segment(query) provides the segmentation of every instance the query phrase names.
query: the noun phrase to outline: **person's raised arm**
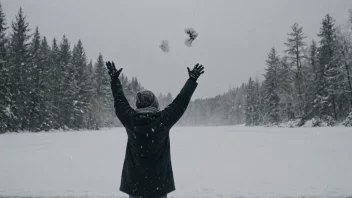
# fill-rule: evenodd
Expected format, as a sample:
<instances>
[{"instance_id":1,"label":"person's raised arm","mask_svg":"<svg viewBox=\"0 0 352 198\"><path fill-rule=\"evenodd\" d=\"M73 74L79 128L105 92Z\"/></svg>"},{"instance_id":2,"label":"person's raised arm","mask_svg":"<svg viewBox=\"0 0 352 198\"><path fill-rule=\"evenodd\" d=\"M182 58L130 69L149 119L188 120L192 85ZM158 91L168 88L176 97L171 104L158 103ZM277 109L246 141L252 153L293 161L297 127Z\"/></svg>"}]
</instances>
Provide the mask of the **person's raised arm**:
<instances>
[{"instance_id":1,"label":"person's raised arm","mask_svg":"<svg viewBox=\"0 0 352 198\"><path fill-rule=\"evenodd\" d=\"M119 79L119 76L122 70L122 68L118 70L116 70L114 62L106 62L106 65L108 69L108 74L110 75L111 79L111 88L114 99L114 102L115 112L118 118L125 127L130 118L130 116L134 113L134 109L130 106L124 94L123 90L122 85Z\"/></svg>"},{"instance_id":2,"label":"person's raised arm","mask_svg":"<svg viewBox=\"0 0 352 198\"><path fill-rule=\"evenodd\" d=\"M193 70L191 70L187 67L189 78L180 92L170 105L169 105L161 112L165 126L169 126L171 127L179 120L186 110L188 105L195 90L198 84L197 81L200 75L204 73L204 67L198 64L194 66Z\"/></svg>"}]
</instances>

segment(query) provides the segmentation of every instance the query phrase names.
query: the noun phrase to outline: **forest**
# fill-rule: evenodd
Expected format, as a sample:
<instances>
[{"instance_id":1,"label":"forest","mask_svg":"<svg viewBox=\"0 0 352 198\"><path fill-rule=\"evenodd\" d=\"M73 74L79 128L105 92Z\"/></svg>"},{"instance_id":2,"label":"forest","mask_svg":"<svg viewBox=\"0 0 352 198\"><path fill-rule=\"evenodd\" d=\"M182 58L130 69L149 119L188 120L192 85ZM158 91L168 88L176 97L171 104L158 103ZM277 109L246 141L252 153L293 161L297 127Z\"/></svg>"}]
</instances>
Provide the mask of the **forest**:
<instances>
[{"instance_id":1,"label":"forest","mask_svg":"<svg viewBox=\"0 0 352 198\"><path fill-rule=\"evenodd\" d=\"M282 55L274 47L269 50L265 66L264 80L249 78L248 82L244 82L239 86L224 93L210 98L193 100L178 124L186 126L207 126L244 124L248 126L278 126L283 123L288 123L290 127L300 127L310 120L313 126L321 126L325 124L331 127L340 122L346 126L352 126L352 81L351 77L352 47L352 11L349 11L349 24L336 25L334 18L328 14L322 18L320 30L317 31L318 40L308 40L304 33L303 27L296 23L291 26L292 31L287 34L287 41L283 44L287 48ZM32 31L23 10L19 9L14 21L8 23L0 2L0 133L25 131L36 132L56 129L69 130L92 129L96 130L104 127L121 126L114 112L113 100L110 88L110 81L102 54L97 54L97 60L88 60L81 39L73 45L64 34L60 40L55 38L49 42L45 36L40 34L39 27ZM135 95L144 88L136 77L128 77L122 74L120 78L123 86L125 94L132 107L135 107ZM173 96L169 93L158 95L161 108L165 107L172 102Z\"/></svg>"},{"instance_id":2,"label":"forest","mask_svg":"<svg viewBox=\"0 0 352 198\"><path fill-rule=\"evenodd\" d=\"M291 31L287 35L287 39L284 45L286 49L282 55L274 47L269 50L265 64L264 80L249 78L248 82L243 83L240 87L230 90L226 93L215 97L192 102L189 109L183 119L183 124L200 125L223 125L244 124L248 126L280 126L299 127L304 125L309 121L309 126L333 126L337 124L352 126L352 81L351 77L352 49L352 10L349 10L349 24L337 25L333 17L328 14L322 19L320 29L317 33L318 40L309 41L304 34L303 27L296 23L291 26Z\"/></svg>"}]
</instances>

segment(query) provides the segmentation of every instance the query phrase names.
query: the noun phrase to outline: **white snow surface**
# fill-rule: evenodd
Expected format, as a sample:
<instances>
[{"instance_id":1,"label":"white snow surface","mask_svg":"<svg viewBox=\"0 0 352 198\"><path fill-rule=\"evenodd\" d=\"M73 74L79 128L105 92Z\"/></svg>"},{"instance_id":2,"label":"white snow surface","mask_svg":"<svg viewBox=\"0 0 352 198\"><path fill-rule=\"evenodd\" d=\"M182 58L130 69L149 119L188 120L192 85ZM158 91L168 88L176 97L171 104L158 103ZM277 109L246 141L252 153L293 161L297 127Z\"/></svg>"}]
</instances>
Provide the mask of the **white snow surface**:
<instances>
[{"instance_id":1,"label":"white snow surface","mask_svg":"<svg viewBox=\"0 0 352 198\"><path fill-rule=\"evenodd\" d=\"M223 197L347 197L352 196L352 129L340 127L328 128L274 128L234 126L236 127L176 127L171 130L171 152L176 188L168 197L180 198L193 197ZM0 197L8 196L17 197L128 197L123 193L119 191L120 179L124 157L127 137L123 128L113 128L97 131L78 131L47 133L13 133L0 135Z\"/></svg>"}]
</instances>

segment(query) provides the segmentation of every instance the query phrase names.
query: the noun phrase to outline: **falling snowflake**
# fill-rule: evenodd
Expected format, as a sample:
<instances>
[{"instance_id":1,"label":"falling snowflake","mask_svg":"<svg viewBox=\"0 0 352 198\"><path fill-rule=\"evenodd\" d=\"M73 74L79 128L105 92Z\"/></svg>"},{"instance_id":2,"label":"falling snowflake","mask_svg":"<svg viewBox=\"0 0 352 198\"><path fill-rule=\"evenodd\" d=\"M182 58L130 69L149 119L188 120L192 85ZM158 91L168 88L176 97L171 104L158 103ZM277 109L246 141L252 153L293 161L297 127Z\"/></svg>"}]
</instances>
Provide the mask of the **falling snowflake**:
<instances>
[{"instance_id":1,"label":"falling snowflake","mask_svg":"<svg viewBox=\"0 0 352 198\"><path fill-rule=\"evenodd\" d=\"M169 52L169 48L168 41L167 40L163 40L160 46L159 44L159 48L160 47L162 51L167 52L165 53Z\"/></svg>"},{"instance_id":2,"label":"falling snowflake","mask_svg":"<svg viewBox=\"0 0 352 198\"><path fill-rule=\"evenodd\" d=\"M185 33L190 37L186 39L185 42L184 42L187 47L191 47L192 46L192 42L198 37L198 33L192 28L186 28L185 31Z\"/></svg>"}]
</instances>

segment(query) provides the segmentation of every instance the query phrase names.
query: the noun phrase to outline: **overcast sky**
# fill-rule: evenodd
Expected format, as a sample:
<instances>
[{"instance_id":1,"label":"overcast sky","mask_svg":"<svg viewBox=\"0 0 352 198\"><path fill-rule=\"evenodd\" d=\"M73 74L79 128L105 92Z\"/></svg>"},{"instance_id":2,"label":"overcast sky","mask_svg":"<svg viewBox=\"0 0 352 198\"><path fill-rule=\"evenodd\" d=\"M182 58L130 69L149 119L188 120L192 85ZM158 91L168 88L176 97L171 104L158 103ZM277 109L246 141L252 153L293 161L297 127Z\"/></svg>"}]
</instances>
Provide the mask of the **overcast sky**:
<instances>
[{"instance_id":1,"label":"overcast sky","mask_svg":"<svg viewBox=\"0 0 352 198\"><path fill-rule=\"evenodd\" d=\"M348 9L352 8L352 0L255 0L172 0L126 1L112 0L1 0L8 21L13 20L20 6L22 7L32 29L39 25L40 32L51 40L55 37L60 39L64 33L74 45L81 38L89 59L96 60L99 53L103 54L105 60L113 60L120 67L124 67L124 73L130 77L136 75L143 85L156 93L162 92L176 95L179 91L188 77L186 66L192 67L197 61L205 66L206 72L199 80L199 85L194 97L208 97L223 93L231 87L237 86L246 81L251 76L261 76L265 67L265 59L271 47L275 47L282 54L285 40L292 24L296 22L304 26L303 30L309 41L318 34L321 21L325 14L330 13L336 20L339 25L347 22ZM185 47L184 42L186 35L183 30L188 27L192 27L198 32L199 36L194 42L191 48ZM162 40L169 40L170 53L161 52L159 46Z\"/></svg>"}]
</instances>

